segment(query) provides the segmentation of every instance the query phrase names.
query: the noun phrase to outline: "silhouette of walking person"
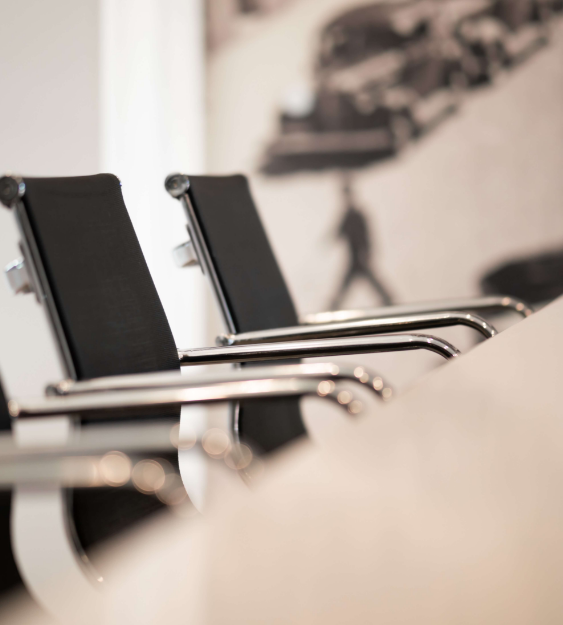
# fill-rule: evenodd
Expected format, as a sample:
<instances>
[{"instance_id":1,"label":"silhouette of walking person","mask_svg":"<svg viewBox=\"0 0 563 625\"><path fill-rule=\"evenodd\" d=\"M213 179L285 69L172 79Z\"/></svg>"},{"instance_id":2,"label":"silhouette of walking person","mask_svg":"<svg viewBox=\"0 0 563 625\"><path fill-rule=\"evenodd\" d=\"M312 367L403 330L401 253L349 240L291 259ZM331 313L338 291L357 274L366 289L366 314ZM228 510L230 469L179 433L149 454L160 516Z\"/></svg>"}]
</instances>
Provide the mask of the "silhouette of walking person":
<instances>
[{"instance_id":1,"label":"silhouette of walking person","mask_svg":"<svg viewBox=\"0 0 563 625\"><path fill-rule=\"evenodd\" d=\"M345 213L337 233L338 238L344 239L348 246L350 257L350 265L338 290L331 303L331 309L336 310L340 308L354 280L363 278L370 284L380 298L383 305L392 305L392 296L371 267L371 261L372 247L369 235L369 229L367 219L363 212L357 207L354 200L349 178L345 176L343 181L342 190L345 208Z\"/></svg>"}]
</instances>

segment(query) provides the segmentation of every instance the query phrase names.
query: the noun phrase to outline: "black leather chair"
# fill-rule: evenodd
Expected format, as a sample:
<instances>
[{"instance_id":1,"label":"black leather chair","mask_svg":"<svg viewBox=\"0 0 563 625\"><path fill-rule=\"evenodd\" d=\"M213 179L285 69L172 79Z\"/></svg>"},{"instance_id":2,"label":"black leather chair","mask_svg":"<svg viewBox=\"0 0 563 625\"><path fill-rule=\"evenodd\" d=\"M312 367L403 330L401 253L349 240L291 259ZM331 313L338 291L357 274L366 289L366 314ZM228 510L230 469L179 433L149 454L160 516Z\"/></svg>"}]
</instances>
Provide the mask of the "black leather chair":
<instances>
[{"instance_id":1,"label":"black leather chair","mask_svg":"<svg viewBox=\"0 0 563 625\"><path fill-rule=\"evenodd\" d=\"M21 246L28 263L19 272L27 272L37 298L46 308L67 375L75 380L108 375L179 370L179 364L175 345L161 304L153 284L124 206L118 181L111 176L61 179L26 179L23 198L24 182L13 178L3 178L0 182L0 199L10 205L18 199L14 211L22 237ZM161 502L131 489L103 489L69 489L68 494L75 534L82 547L86 549L162 508ZM179 418L179 405L145 412L148 418ZM9 540L8 526L1 528L1 541ZM5 400L0 407L6 427L8 422ZM8 502L10 496L4 492L1 497ZM8 525L9 511L4 517Z\"/></svg>"},{"instance_id":2,"label":"black leather chair","mask_svg":"<svg viewBox=\"0 0 563 625\"><path fill-rule=\"evenodd\" d=\"M272 250L252 197L247 179L243 175L223 176L188 176L174 173L166 178L165 187L174 198L180 199L186 212L190 241L174 250L177 261L180 266L199 265L210 280L228 333L218 337L218 344L242 348L251 344L284 344L290 349L300 345L302 350L293 350L293 355L312 356L315 348L314 341L378 335L384 333L410 331L455 325L467 325L479 331L487 338L494 336L495 330L485 321L470 312L470 308L485 308L484 302L474 301L461 312L453 307L404 311L395 311L395 315L366 316L356 319L344 319L340 322L305 324L300 322L288 289ZM298 405L279 405L274 409L280 411L278 422L283 425L278 431L264 430L263 407L241 405L235 413L235 421L247 437L268 451L304 433ZM367 351L383 351L384 347L373 344ZM185 353L186 360L194 357L193 353ZM494 307L489 300L487 310ZM358 339L356 346L364 339Z\"/></svg>"},{"instance_id":3,"label":"black leather chair","mask_svg":"<svg viewBox=\"0 0 563 625\"><path fill-rule=\"evenodd\" d=\"M44 179L28 178L24 181L4 177L0 191L5 199L17 187L14 209L21 235L21 243L32 287L39 301L46 307L68 377L79 380L114 375L179 370L176 347L164 312L123 202L119 181L114 176L101 176ZM72 498L76 531L81 544L86 548L161 507L158 501L129 490L74 491ZM180 407L154 410L148 417L180 418ZM104 523L99 522L99 510L104 510Z\"/></svg>"}]
</instances>

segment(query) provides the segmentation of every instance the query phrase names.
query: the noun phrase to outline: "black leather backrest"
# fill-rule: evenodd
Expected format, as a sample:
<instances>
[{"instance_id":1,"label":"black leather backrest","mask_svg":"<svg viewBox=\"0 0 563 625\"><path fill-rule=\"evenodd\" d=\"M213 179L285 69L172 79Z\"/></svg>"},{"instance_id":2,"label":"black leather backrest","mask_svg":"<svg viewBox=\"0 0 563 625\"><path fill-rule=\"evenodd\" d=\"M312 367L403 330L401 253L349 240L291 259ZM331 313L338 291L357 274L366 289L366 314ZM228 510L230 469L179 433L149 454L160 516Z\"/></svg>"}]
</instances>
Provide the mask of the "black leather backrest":
<instances>
[{"instance_id":1,"label":"black leather backrest","mask_svg":"<svg viewBox=\"0 0 563 625\"><path fill-rule=\"evenodd\" d=\"M67 178L26 178L24 202L72 356L78 379L124 374L177 370L179 365L175 343L166 317L124 203L119 180L114 175L103 174L94 176Z\"/></svg>"},{"instance_id":2,"label":"black leather backrest","mask_svg":"<svg viewBox=\"0 0 563 625\"><path fill-rule=\"evenodd\" d=\"M272 250L252 197L247 179L241 175L228 176L190 176L189 196L237 332L255 331L297 325L298 320L291 297ZM298 400L294 399L279 400L241 401L239 409L239 428L241 437L262 452L270 452L299 437L305 433Z\"/></svg>"},{"instance_id":3,"label":"black leather backrest","mask_svg":"<svg viewBox=\"0 0 563 625\"><path fill-rule=\"evenodd\" d=\"M179 362L174 339L123 200L120 183L115 176L104 174L95 176L68 178L26 178L23 201L71 355L78 380L104 376L179 370ZM157 499L146 497L135 491L89 489L84 491L74 491L72 503L74 530L83 548L87 548L163 507ZM180 406L129 412L127 416L137 418L180 418Z\"/></svg>"},{"instance_id":4,"label":"black leather backrest","mask_svg":"<svg viewBox=\"0 0 563 625\"><path fill-rule=\"evenodd\" d=\"M247 179L241 175L228 176L190 176L190 198L209 251L237 332L253 331L297 325L297 315L288 289L275 258L251 195Z\"/></svg>"}]
</instances>

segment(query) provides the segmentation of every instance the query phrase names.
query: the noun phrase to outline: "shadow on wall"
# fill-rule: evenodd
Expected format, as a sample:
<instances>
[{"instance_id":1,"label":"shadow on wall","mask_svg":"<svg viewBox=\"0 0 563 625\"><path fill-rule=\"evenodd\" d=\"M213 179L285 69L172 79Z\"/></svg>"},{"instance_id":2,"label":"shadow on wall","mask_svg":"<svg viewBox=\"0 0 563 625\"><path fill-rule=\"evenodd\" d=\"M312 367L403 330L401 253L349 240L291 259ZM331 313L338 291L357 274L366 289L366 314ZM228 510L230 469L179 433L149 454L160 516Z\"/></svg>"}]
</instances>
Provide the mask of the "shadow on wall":
<instances>
[{"instance_id":1,"label":"shadow on wall","mask_svg":"<svg viewBox=\"0 0 563 625\"><path fill-rule=\"evenodd\" d=\"M374 269L372 261L373 247L370 235L367 216L356 203L351 186L351 175L347 172L343 172L342 179L342 193L344 209L344 213L336 233L337 237L343 239L347 246L349 258L349 266L342 281L329 305L329 310L337 310L341 308L351 287L356 280L362 280L368 283L380 301L383 306L391 305L393 301L389 291Z\"/></svg>"},{"instance_id":2,"label":"shadow on wall","mask_svg":"<svg viewBox=\"0 0 563 625\"><path fill-rule=\"evenodd\" d=\"M498 267L494 268L482 278L481 285L483 292L487 294L504 294L516 297L535 305L541 305L563 295L563 249L525 258L521 258L507 262Z\"/></svg>"}]
</instances>

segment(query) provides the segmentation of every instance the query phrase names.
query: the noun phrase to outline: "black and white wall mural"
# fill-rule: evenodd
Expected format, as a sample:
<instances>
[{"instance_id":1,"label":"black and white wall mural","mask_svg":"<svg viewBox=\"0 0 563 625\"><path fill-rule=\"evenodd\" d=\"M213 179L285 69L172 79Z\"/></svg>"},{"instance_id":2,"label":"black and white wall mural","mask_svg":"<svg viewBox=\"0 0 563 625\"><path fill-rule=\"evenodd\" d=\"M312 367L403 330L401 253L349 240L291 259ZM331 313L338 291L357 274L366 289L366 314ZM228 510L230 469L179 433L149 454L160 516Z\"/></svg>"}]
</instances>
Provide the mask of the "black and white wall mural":
<instances>
[{"instance_id":1,"label":"black and white wall mural","mask_svg":"<svg viewBox=\"0 0 563 625\"><path fill-rule=\"evenodd\" d=\"M218 173L240 171L248 174L262 216L301 313L501 292L519 296L539 305L563 292L563 0L214 0L210 0L208 82L209 169Z\"/></svg>"}]
</instances>

